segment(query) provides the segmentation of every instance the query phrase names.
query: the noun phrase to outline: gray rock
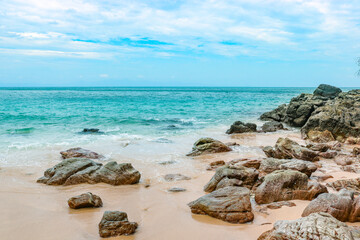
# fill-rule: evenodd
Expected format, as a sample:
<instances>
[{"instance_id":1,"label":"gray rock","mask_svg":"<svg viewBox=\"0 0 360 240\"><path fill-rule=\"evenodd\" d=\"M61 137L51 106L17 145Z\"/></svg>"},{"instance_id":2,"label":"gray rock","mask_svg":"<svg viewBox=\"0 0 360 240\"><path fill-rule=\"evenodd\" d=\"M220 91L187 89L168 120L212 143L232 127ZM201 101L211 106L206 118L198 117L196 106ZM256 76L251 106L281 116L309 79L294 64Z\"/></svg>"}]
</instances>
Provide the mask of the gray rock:
<instances>
[{"instance_id":1,"label":"gray rock","mask_svg":"<svg viewBox=\"0 0 360 240\"><path fill-rule=\"evenodd\" d=\"M239 133L252 132L256 132L257 130L257 125L252 123L244 123L240 121L235 121L226 132L228 134Z\"/></svg>"},{"instance_id":2,"label":"gray rock","mask_svg":"<svg viewBox=\"0 0 360 240\"><path fill-rule=\"evenodd\" d=\"M118 164L113 161L104 165L94 162L93 160L80 158L73 158L69 159L66 159L52 168L47 169L44 173L44 176L40 178L37 182L49 185L71 185L83 183L88 183L93 184L102 182L114 185L134 184L139 182L141 175L136 169L134 169L130 163L126 163Z\"/></svg>"},{"instance_id":3,"label":"gray rock","mask_svg":"<svg viewBox=\"0 0 360 240\"><path fill-rule=\"evenodd\" d=\"M121 235L129 235L134 233L138 226L139 225L135 222L129 222L127 217L127 213L119 211L105 211L105 212L99 224L99 231L100 237L106 238L109 237L113 237Z\"/></svg>"},{"instance_id":4,"label":"gray rock","mask_svg":"<svg viewBox=\"0 0 360 240\"><path fill-rule=\"evenodd\" d=\"M93 208L102 207L103 205L102 201L100 197L90 192L89 192L76 196L75 196L69 199L68 202L69 207L73 209L86 208Z\"/></svg>"},{"instance_id":5,"label":"gray rock","mask_svg":"<svg viewBox=\"0 0 360 240\"><path fill-rule=\"evenodd\" d=\"M86 149L80 148L72 148L65 151L60 152L61 155L63 159L74 158L83 158L96 159L100 159L104 158L104 156Z\"/></svg>"},{"instance_id":6,"label":"gray rock","mask_svg":"<svg viewBox=\"0 0 360 240\"><path fill-rule=\"evenodd\" d=\"M210 138L202 138L195 142L191 152L186 156L197 156L205 154L217 153L224 152L228 152L232 150L232 149L223 143L217 140Z\"/></svg>"},{"instance_id":7,"label":"gray rock","mask_svg":"<svg viewBox=\"0 0 360 240\"><path fill-rule=\"evenodd\" d=\"M324 84L320 84L316 90L314 91L314 95L318 95L324 97L334 98L339 95L342 91L341 89L330 85Z\"/></svg>"},{"instance_id":8,"label":"gray rock","mask_svg":"<svg viewBox=\"0 0 360 240\"><path fill-rule=\"evenodd\" d=\"M190 177L182 175L183 174L168 174L164 176L165 181L170 182L175 181L188 180L192 179Z\"/></svg>"},{"instance_id":9,"label":"gray rock","mask_svg":"<svg viewBox=\"0 0 360 240\"><path fill-rule=\"evenodd\" d=\"M174 187L167 190L169 192L185 192L186 190L187 189L176 187Z\"/></svg>"},{"instance_id":10,"label":"gray rock","mask_svg":"<svg viewBox=\"0 0 360 240\"><path fill-rule=\"evenodd\" d=\"M250 192L247 188L239 187L225 187L203 196L196 200L188 204L191 209L192 213L197 214L201 214L208 215L212 217L220 219L227 222L234 223L243 223L252 221L254 217L251 206L250 197Z\"/></svg>"},{"instance_id":11,"label":"gray rock","mask_svg":"<svg viewBox=\"0 0 360 240\"><path fill-rule=\"evenodd\" d=\"M278 130L283 130L284 128L283 124L279 122L275 121L269 121L271 122L267 122L263 124L262 129L263 132L274 132Z\"/></svg>"},{"instance_id":12,"label":"gray rock","mask_svg":"<svg viewBox=\"0 0 360 240\"><path fill-rule=\"evenodd\" d=\"M317 170L317 166L313 163L308 161L293 159L282 159L266 158L268 159L263 159L260 166L259 171L268 174L277 170L288 170L286 169L295 170L304 173L308 176L310 177L312 173L316 171Z\"/></svg>"},{"instance_id":13,"label":"gray rock","mask_svg":"<svg viewBox=\"0 0 360 240\"><path fill-rule=\"evenodd\" d=\"M354 193L356 194L360 194L360 178L357 178L353 179L343 179L337 180L333 182L327 183L326 186L330 187L337 191L339 191L344 188L350 191L356 192Z\"/></svg>"}]
</instances>

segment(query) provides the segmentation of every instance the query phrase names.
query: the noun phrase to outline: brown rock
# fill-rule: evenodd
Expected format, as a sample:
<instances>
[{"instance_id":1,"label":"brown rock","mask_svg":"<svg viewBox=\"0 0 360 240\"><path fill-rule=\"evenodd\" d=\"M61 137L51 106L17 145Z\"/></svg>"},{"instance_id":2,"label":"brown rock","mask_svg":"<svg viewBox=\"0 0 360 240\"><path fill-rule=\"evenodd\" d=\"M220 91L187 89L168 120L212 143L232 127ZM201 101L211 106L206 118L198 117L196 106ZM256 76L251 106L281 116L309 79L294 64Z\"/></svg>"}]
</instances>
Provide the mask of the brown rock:
<instances>
[{"instance_id":1,"label":"brown rock","mask_svg":"<svg viewBox=\"0 0 360 240\"><path fill-rule=\"evenodd\" d=\"M227 222L234 223L243 223L248 222L253 220L254 216L251 211L250 192L247 188L239 187L225 187L203 196L196 200L188 204L191 209L192 213L197 214L203 214L208 215L212 217L220 219Z\"/></svg>"},{"instance_id":2,"label":"brown rock","mask_svg":"<svg viewBox=\"0 0 360 240\"><path fill-rule=\"evenodd\" d=\"M228 152L232 150L232 149L223 143L217 140L210 138L202 138L195 142L191 152L186 156L197 156L205 154L217 153L224 152Z\"/></svg>"},{"instance_id":3,"label":"brown rock","mask_svg":"<svg viewBox=\"0 0 360 240\"><path fill-rule=\"evenodd\" d=\"M98 159L103 159L104 157L104 156L86 149L80 148L72 148L65 151L60 152L61 155L63 159L76 158L81 158Z\"/></svg>"},{"instance_id":4,"label":"brown rock","mask_svg":"<svg viewBox=\"0 0 360 240\"><path fill-rule=\"evenodd\" d=\"M347 138L347 143L353 145L360 143L360 138L350 137Z\"/></svg>"},{"instance_id":5,"label":"brown rock","mask_svg":"<svg viewBox=\"0 0 360 240\"><path fill-rule=\"evenodd\" d=\"M360 194L360 178L357 178L353 179L343 179L332 182L326 184L326 186L330 187L336 190L337 191L339 191L344 188L350 191L356 192L354 193L356 194Z\"/></svg>"},{"instance_id":6,"label":"brown rock","mask_svg":"<svg viewBox=\"0 0 360 240\"><path fill-rule=\"evenodd\" d=\"M168 174L164 176L165 181L170 182L175 181L188 180L192 179L190 177L182 175L183 174Z\"/></svg>"},{"instance_id":7,"label":"brown rock","mask_svg":"<svg viewBox=\"0 0 360 240\"><path fill-rule=\"evenodd\" d=\"M328 151L326 152L321 152L320 151L319 156L323 158L330 159L334 158L339 154L335 151Z\"/></svg>"},{"instance_id":8,"label":"brown rock","mask_svg":"<svg viewBox=\"0 0 360 240\"><path fill-rule=\"evenodd\" d=\"M360 155L360 148L358 147L354 147L353 150L353 155L356 156Z\"/></svg>"},{"instance_id":9,"label":"brown rock","mask_svg":"<svg viewBox=\"0 0 360 240\"><path fill-rule=\"evenodd\" d=\"M356 197L358 198L355 198L352 205L352 209L350 214L349 217L348 221L351 222L360 222L360 197Z\"/></svg>"},{"instance_id":10,"label":"brown rock","mask_svg":"<svg viewBox=\"0 0 360 240\"><path fill-rule=\"evenodd\" d=\"M268 159L263 159L260 166L259 171L263 173L268 174L277 170L285 170L289 169L294 170L305 173L308 177L309 176L314 172L317 170L317 166L313 163L308 161L293 159L284 159L266 158Z\"/></svg>"},{"instance_id":11,"label":"brown rock","mask_svg":"<svg viewBox=\"0 0 360 240\"><path fill-rule=\"evenodd\" d=\"M70 208L74 209L83 208L93 208L102 207L103 205L102 201L100 197L89 192L71 198L68 200L68 204Z\"/></svg>"},{"instance_id":12,"label":"brown rock","mask_svg":"<svg viewBox=\"0 0 360 240\"><path fill-rule=\"evenodd\" d=\"M256 188L255 195L255 201L259 204L263 204L280 201L295 200L295 199L304 200L311 200L318 196L318 195L327 191L326 187L316 182L308 182L308 178L306 174L297 171L291 170L277 170L265 176L263 181L260 186Z\"/></svg>"},{"instance_id":13,"label":"brown rock","mask_svg":"<svg viewBox=\"0 0 360 240\"><path fill-rule=\"evenodd\" d=\"M135 222L129 222L127 216L128 215L124 212L116 211L105 211L105 212L99 224L99 233L102 238L111 237L122 235L129 235L134 233L138 226L139 225Z\"/></svg>"},{"instance_id":14,"label":"brown rock","mask_svg":"<svg viewBox=\"0 0 360 240\"><path fill-rule=\"evenodd\" d=\"M311 141L313 142L324 143L332 141L336 141L335 140L331 132L327 130L323 131L310 130L307 134L307 138Z\"/></svg>"},{"instance_id":15,"label":"brown rock","mask_svg":"<svg viewBox=\"0 0 360 240\"><path fill-rule=\"evenodd\" d=\"M207 168L206 170L210 170L208 171L214 170L221 166L225 165L225 161L221 160L219 160L217 161L211 162Z\"/></svg>"},{"instance_id":16,"label":"brown rock","mask_svg":"<svg viewBox=\"0 0 360 240\"><path fill-rule=\"evenodd\" d=\"M357 159L352 156L344 154L339 154L334 160L337 165L344 166L353 164Z\"/></svg>"},{"instance_id":17,"label":"brown rock","mask_svg":"<svg viewBox=\"0 0 360 240\"><path fill-rule=\"evenodd\" d=\"M255 159L250 159L244 158L246 159L237 159L230 161L228 165L233 166L241 166L249 168L253 168L258 169L260 166L261 160Z\"/></svg>"}]
</instances>

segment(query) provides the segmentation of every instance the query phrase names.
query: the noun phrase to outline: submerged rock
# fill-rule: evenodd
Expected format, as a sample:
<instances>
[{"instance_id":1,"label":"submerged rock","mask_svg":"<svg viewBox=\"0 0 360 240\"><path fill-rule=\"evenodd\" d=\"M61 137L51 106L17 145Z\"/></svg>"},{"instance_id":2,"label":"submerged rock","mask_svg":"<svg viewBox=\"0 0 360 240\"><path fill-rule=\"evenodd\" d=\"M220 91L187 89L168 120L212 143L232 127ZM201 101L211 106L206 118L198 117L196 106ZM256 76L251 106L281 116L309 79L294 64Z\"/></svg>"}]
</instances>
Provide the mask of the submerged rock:
<instances>
[{"instance_id":1,"label":"submerged rock","mask_svg":"<svg viewBox=\"0 0 360 240\"><path fill-rule=\"evenodd\" d=\"M100 197L90 192L89 192L76 196L75 196L69 199L68 202L69 207L73 209L86 208L93 208L102 207L103 205L102 201Z\"/></svg>"},{"instance_id":2,"label":"submerged rock","mask_svg":"<svg viewBox=\"0 0 360 240\"><path fill-rule=\"evenodd\" d=\"M190 180L191 178L187 176L185 176L181 174L168 174L164 176L165 181L170 182L175 181L186 180Z\"/></svg>"},{"instance_id":3,"label":"submerged rock","mask_svg":"<svg viewBox=\"0 0 360 240\"><path fill-rule=\"evenodd\" d=\"M97 163L92 160L83 158L72 158L70 159L66 159L52 168L47 169L44 173L44 176L38 179L37 182L49 185L71 185L83 183L88 183L93 184L102 182L114 185L134 184L139 182L141 175L136 169L134 169L130 163L126 163L118 164L113 161L103 165L101 163Z\"/></svg>"},{"instance_id":4,"label":"submerged rock","mask_svg":"<svg viewBox=\"0 0 360 240\"><path fill-rule=\"evenodd\" d=\"M226 165L217 169L216 172L209 182L204 186L204 192L211 192L224 187L233 186L241 186L251 188L256 183L259 174L258 171L252 168L248 168L241 166L230 166Z\"/></svg>"},{"instance_id":5,"label":"submerged rock","mask_svg":"<svg viewBox=\"0 0 360 240\"><path fill-rule=\"evenodd\" d=\"M61 155L63 159L74 158L83 158L96 159L100 159L104 158L104 156L92 151L86 149L80 148L72 148L65 151L60 152Z\"/></svg>"},{"instance_id":6,"label":"submerged rock","mask_svg":"<svg viewBox=\"0 0 360 240\"><path fill-rule=\"evenodd\" d=\"M226 132L228 134L239 133L252 132L256 132L257 130L257 125L252 123L244 123L240 121L235 121Z\"/></svg>"},{"instance_id":7,"label":"submerged rock","mask_svg":"<svg viewBox=\"0 0 360 240\"><path fill-rule=\"evenodd\" d=\"M276 143L274 147L268 146L262 149L265 152L266 156L274 158L283 159L290 159L294 158L299 159L310 161L315 161L319 160L318 153L314 151L300 145L294 141L288 138L279 138Z\"/></svg>"},{"instance_id":8,"label":"submerged rock","mask_svg":"<svg viewBox=\"0 0 360 240\"><path fill-rule=\"evenodd\" d=\"M308 161L293 159L280 159L269 158L262 160L261 163L259 170L261 172L268 174L277 170L285 170L289 169L298 171L304 173L308 176L309 176L314 172L317 170L317 166L313 163Z\"/></svg>"},{"instance_id":9,"label":"submerged rock","mask_svg":"<svg viewBox=\"0 0 360 240\"><path fill-rule=\"evenodd\" d=\"M263 132L274 132L278 130L283 130L284 128L283 124L279 122L275 121L269 121L271 122L267 122L263 124L262 129Z\"/></svg>"},{"instance_id":10,"label":"submerged rock","mask_svg":"<svg viewBox=\"0 0 360 240\"><path fill-rule=\"evenodd\" d=\"M202 138L195 142L191 152L186 156L198 156L200 155L213 153L228 152L232 150L232 149L223 143L217 140L210 138Z\"/></svg>"},{"instance_id":11,"label":"submerged rock","mask_svg":"<svg viewBox=\"0 0 360 240\"><path fill-rule=\"evenodd\" d=\"M191 209L192 213L197 214L201 214L208 215L212 217L220 219L227 222L234 223L243 223L252 221L254 218L252 211L250 199L250 192L247 188L239 187L225 187L203 196L196 200L188 204Z\"/></svg>"},{"instance_id":12,"label":"submerged rock","mask_svg":"<svg viewBox=\"0 0 360 240\"><path fill-rule=\"evenodd\" d=\"M297 171L291 170L278 170L265 176L263 181L260 186L258 186L255 192L255 200L258 204L262 204L280 201L285 201L298 199L301 200L311 200L320 194L327 192L326 187L316 182L308 182L308 178L306 174Z\"/></svg>"},{"instance_id":13,"label":"submerged rock","mask_svg":"<svg viewBox=\"0 0 360 240\"><path fill-rule=\"evenodd\" d=\"M332 240L354 240L360 238L359 231L352 227L347 225L333 217L330 214L321 212L322 213L315 213L308 215L310 216L300 218L296 220L283 220L275 222L275 223L272 229L263 233L257 240L323 240L327 239Z\"/></svg>"},{"instance_id":14,"label":"submerged rock","mask_svg":"<svg viewBox=\"0 0 360 240\"><path fill-rule=\"evenodd\" d=\"M105 212L99 224L99 233L100 237L106 238L109 237L113 237L121 235L129 235L134 233L138 226L139 225L135 222L129 222L128 220L127 213L119 211L105 211Z\"/></svg>"}]
</instances>

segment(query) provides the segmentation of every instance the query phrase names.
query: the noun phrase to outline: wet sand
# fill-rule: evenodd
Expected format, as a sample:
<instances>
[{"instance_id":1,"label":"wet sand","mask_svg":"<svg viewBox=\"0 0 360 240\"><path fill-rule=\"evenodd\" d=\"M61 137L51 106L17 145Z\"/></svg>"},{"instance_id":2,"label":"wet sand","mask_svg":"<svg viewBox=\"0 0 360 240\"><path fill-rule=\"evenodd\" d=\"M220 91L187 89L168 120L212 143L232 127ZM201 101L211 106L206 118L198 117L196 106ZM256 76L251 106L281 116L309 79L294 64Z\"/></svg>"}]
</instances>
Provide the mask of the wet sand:
<instances>
[{"instance_id":1,"label":"wet sand","mask_svg":"<svg viewBox=\"0 0 360 240\"><path fill-rule=\"evenodd\" d=\"M109 239L130 239L153 240L212 239L250 239L256 239L263 232L272 228L272 224L277 220L296 219L300 217L303 210L310 201L295 200L296 207L284 207L274 210L267 210L268 214L258 212L254 210L255 218L252 223L242 224L231 224L206 216L192 214L187 204L205 194L202 189L212 176L215 171L206 171L207 163L217 160L223 160L227 161L238 158L251 157L261 158L266 156L262 153L260 146L274 145L278 137L289 137L303 144L298 132L285 131L273 134L252 134L234 135L230 137L225 136L220 140L229 142L234 141L242 145L229 153L208 155L195 158L185 158L173 164L162 165L157 161L149 162L137 161L136 157L129 159L114 155L111 160L122 162L130 161L142 174L141 183L136 185L114 186L103 184L90 185L86 184L71 186L52 186L36 183L37 178L41 177L45 169L60 161L59 157L43 166L21 167L23 168L6 167L0 169L0 223L0 238L6 240L32 239L41 240L58 239L81 240L101 239L98 234L98 224L105 210L116 210L128 212L129 220L138 222L139 227L134 235L117 237ZM73 210L68 207L67 202L68 198L89 191L100 196L104 204L103 208ZM359 177L359 174L344 172L331 160L321 160L323 170L334 177L325 182L334 181L338 179ZM170 173L180 173L193 179L174 182L164 182L163 176ZM187 192L171 193L166 190L172 187L181 187L187 189ZM145 183L150 183L150 187L146 188ZM360 227L360 222L354 224Z\"/></svg>"}]
</instances>

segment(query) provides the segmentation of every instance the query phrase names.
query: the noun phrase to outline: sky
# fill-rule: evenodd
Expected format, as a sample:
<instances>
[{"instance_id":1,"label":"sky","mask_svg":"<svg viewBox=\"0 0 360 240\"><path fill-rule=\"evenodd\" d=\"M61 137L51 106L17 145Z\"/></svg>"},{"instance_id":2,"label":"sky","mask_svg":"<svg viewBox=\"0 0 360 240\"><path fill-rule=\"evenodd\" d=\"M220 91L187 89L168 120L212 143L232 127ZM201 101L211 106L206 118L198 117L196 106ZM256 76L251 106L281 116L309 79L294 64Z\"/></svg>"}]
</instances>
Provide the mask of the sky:
<instances>
[{"instance_id":1,"label":"sky","mask_svg":"<svg viewBox=\"0 0 360 240\"><path fill-rule=\"evenodd\" d=\"M262 87L314 87L321 83L325 83L343 87L360 87L360 77L356 75L358 69L357 60L360 55L360 0L196 0L46 0L2 0L0 7L0 87L81 86L229 86Z\"/></svg>"}]
</instances>

